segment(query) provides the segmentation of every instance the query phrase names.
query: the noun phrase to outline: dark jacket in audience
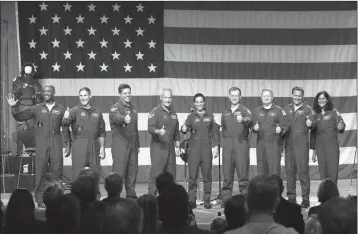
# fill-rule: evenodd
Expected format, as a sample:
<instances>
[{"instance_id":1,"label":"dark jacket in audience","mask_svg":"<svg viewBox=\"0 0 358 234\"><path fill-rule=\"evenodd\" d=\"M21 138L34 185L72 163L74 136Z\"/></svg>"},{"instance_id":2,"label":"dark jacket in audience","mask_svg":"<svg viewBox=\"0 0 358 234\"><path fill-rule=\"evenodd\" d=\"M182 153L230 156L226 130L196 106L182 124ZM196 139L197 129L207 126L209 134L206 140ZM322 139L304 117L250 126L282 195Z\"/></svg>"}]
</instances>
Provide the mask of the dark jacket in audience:
<instances>
[{"instance_id":1,"label":"dark jacket in audience","mask_svg":"<svg viewBox=\"0 0 358 234\"><path fill-rule=\"evenodd\" d=\"M324 179L320 184L317 193L318 200L321 204L317 206L313 207L312 206L309 210L308 216L315 214L317 214L317 211L322 204L334 197L339 197L339 191L337 186L335 182L331 179L327 178L328 179Z\"/></svg>"},{"instance_id":2,"label":"dark jacket in audience","mask_svg":"<svg viewBox=\"0 0 358 234\"><path fill-rule=\"evenodd\" d=\"M286 227L291 227L295 229L299 234L304 234L304 229L305 225L300 205L290 202L282 197L280 203L276 209L276 211L274 215L274 221Z\"/></svg>"}]
</instances>

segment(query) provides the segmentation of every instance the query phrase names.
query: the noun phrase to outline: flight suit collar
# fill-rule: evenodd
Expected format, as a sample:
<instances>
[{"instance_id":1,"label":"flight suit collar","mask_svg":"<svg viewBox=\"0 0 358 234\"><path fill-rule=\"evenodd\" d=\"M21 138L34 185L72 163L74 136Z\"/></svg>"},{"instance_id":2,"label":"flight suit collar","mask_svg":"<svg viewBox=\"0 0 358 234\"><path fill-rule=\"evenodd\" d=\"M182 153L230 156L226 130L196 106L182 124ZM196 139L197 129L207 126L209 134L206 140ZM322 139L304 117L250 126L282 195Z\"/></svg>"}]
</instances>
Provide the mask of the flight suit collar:
<instances>
[{"instance_id":1,"label":"flight suit collar","mask_svg":"<svg viewBox=\"0 0 358 234\"><path fill-rule=\"evenodd\" d=\"M271 110L275 108L276 106L273 102L271 106L269 109L266 109L262 103L261 108L263 110Z\"/></svg>"},{"instance_id":2,"label":"flight suit collar","mask_svg":"<svg viewBox=\"0 0 358 234\"><path fill-rule=\"evenodd\" d=\"M162 110L163 111L167 112L168 113L172 113L173 112L173 108L171 106L168 108L166 108L161 102L160 107Z\"/></svg>"},{"instance_id":3,"label":"flight suit collar","mask_svg":"<svg viewBox=\"0 0 358 234\"><path fill-rule=\"evenodd\" d=\"M242 111L242 105L239 104L237 108L236 108L234 112L238 111ZM231 106L230 106L227 111L228 112L232 114L233 113L231 109Z\"/></svg>"},{"instance_id":4,"label":"flight suit collar","mask_svg":"<svg viewBox=\"0 0 358 234\"><path fill-rule=\"evenodd\" d=\"M118 102L117 103L122 106L129 107L131 107L132 106L130 102L129 104L126 103L120 98Z\"/></svg>"},{"instance_id":5,"label":"flight suit collar","mask_svg":"<svg viewBox=\"0 0 358 234\"><path fill-rule=\"evenodd\" d=\"M95 109L91 103L90 104L91 108L85 108L82 104L81 102L78 106L79 108L87 110L91 110Z\"/></svg>"},{"instance_id":6,"label":"flight suit collar","mask_svg":"<svg viewBox=\"0 0 358 234\"><path fill-rule=\"evenodd\" d=\"M301 106L296 110L298 110L302 108L302 109L306 107L307 106L306 102L303 102ZM294 106L293 102L292 102L287 105L291 106L289 107L292 108L293 110Z\"/></svg>"},{"instance_id":7,"label":"flight suit collar","mask_svg":"<svg viewBox=\"0 0 358 234\"><path fill-rule=\"evenodd\" d=\"M43 102L39 103L39 105L44 106L46 106L46 101L41 101ZM54 104L53 108L54 108L58 106L57 102L54 100Z\"/></svg>"},{"instance_id":8,"label":"flight suit collar","mask_svg":"<svg viewBox=\"0 0 358 234\"><path fill-rule=\"evenodd\" d=\"M208 113L206 109L207 108L203 108L204 112L203 116L209 115L208 114ZM200 115L196 109L193 113L194 115L199 116L200 116Z\"/></svg>"}]
</instances>

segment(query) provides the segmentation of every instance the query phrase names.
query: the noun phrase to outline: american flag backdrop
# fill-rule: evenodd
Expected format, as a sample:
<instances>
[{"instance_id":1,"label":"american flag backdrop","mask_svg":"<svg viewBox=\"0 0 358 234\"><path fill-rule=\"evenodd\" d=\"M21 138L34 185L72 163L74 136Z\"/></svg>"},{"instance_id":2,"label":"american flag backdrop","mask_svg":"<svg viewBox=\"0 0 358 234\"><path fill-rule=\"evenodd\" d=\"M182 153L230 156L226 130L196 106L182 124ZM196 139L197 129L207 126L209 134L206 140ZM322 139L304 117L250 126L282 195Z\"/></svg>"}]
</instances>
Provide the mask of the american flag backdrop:
<instances>
[{"instance_id":1,"label":"american flag backdrop","mask_svg":"<svg viewBox=\"0 0 358 234\"><path fill-rule=\"evenodd\" d=\"M206 107L213 112L218 123L222 112L229 107L228 90L231 86L241 87L243 97L241 103L252 110L260 104L260 95L262 88L272 88L276 104L283 106L291 101L291 89L295 86L302 86L305 90L305 100L311 106L317 91L326 90L332 95L335 108L340 111L347 125L345 133L339 136L341 155L340 162L342 169L353 162L357 140L357 2L351 2L82 2L18 2L18 8L21 61L32 61L43 78L42 83L53 84L56 89L56 101L67 107L78 105L78 90L85 85L92 90L92 104L101 108L106 122L107 135L106 144L106 159L100 163L104 166L110 166L112 162L110 147L112 138L108 115L111 106L118 100L117 88L120 83L128 83L132 88L132 102L139 111L139 130L141 146L139 165L150 165L149 148L150 138L147 132L147 121L150 110L159 103L160 89L168 87L173 90L173 106L178 113L180 125L184 122L192 104L192 95L201 91L207 98ZM251 135L251 165L256 166L256 135ZM65 165L71 165L71 158L65 158ZM318 165L310 161L311 166ZM178 165L183 162L178 158Z\"/></svg>"}]
</instances>

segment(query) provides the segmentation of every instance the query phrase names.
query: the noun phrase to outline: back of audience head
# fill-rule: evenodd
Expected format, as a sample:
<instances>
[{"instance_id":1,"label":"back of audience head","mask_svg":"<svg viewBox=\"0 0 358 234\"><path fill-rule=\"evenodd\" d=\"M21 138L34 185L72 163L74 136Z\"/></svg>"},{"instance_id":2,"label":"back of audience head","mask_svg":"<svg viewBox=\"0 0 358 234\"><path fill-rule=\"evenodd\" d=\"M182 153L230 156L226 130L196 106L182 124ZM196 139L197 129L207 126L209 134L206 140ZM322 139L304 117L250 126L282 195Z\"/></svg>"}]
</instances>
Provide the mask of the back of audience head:
<instances>
[{"instance_id":1,"label":"back of audience head","mask_svg":"<svg viewBox=\"0 0 358 234\"><path fill-rule=\"evenodd\" d=\"M43 195L43 201L46 207L48 207L53 200L57 197L64 194L64 192L62 188L57 184L50 184L46 189Z\"/></svg>"},{"instance_id":2,"label":"back of audience head","mask_svg":"<svg viewBox=\"0 0 358 234\"><path fill-rule=\"evenodd\" d=\"M271 178L275 180L279 187L279 196L281 196L284 190L284 186L283 181L281 177L275 174L270 175Z\"/></svg>"},{"instance_id":3,"label":"back of audience head","mask_svg":"<svg viewBox=\"0 0 358 234\"><path fill-rule=\"evenodd\" d=\"M228 201L226 201L224 209L224 213L228 224L226 230L232 230L241 227L245 224L247 217L247 213L245 207L246 199L245 201L245 196L242 194L232 196Z\"/></svg>"},{"instance_id":4,"label":"back of audience head","mask_svg":"<svg viewBox=\"0 0 358 234\"><path fill-rule=\"evenodd\" d=\"M1 207L0 214L0 232L1 234L3 229L4 215L4 206L2 200L0 200L0 205L1 205L0 209Z\"/></svg>"},{"instance_id":5,"label":"back of audience head","mask_svg":"<svg viewBox=\"0 0 358 234\"><path fill-rule=\"evenodd\" d=\"M327 201L321 205L318 210L318 219L322 228L322 234L357 234L357 208L356 204L352 201L341 197L335 197Z\"/></svg>"},{"instance_id":6,"label":"back of audience head","mask_svg":"<svg viewBox=\"0 0 358 234\"><path fill-rule=\"evenodd\" d=\"M142 209L144 217L143 224L143 232L150 232L157 231L158 229L158 222L159 224L158 217L158 208L157 199L154 195L150 194L144 194L137 199L137 202Z\"/></svg>"},{"instance_id":7,"label":"back of audience head","mask_svg":"<svg viewBox=\"0 0 358 234\"><path fill-rule=\"evenodd\" d=\"M158 199L159 215L160 219L162 222L164 228L168 228L173 229L186 227L189 214L189 199L186 191L183 186L174 183L163 189L163 190Z\"/></svg>"},{"instance_id":8,"label":"back of audience head","mask_svg":"<svg viewBox=\"0 0 358 234\"><path fill-rule=\"evenodd\" d=\"M121 193L123 189L123 178L117 173L114 172L109 175L109 176L105 178L105 188L108 194L108 197L113 197L120 196Z\"/></svg>"},{"instance_id":9,"label":"back of audience head","mask_svg":"<svg viewBox=\"0 0 358 234\"><path fill-rule=\"evenodd\" d=\"M321 203L323 203L329 200L334 197L338 197L339 196L339 192L336 184L332 179L326 178L328 179L324 179L320 184L317 193L318 201Z\"/></svg>"},{"instance_id":10,"label":"back of audience head","mask_svg":"<svg viewBox=\"0 0 358 234\"><path fill-rule=\"evenodd\" d=\"M71 185L71 193L77 197L79 199L81 206L82 209L88 205L95 202L96 201L97 191L97 186L93 177L87 176L79 176Z\"/></svg>"},{"instance_id":11,"label":"back of audience head","mask_svg":"<svg viewBox=\"0 0 358 234\"><path fill-rule=\"evenodd\" d=\"M160 195L163 190L167 187L175 183L175 180L172 174L168 172L164 172L160 174L156 177L156 187L158 191L159 195Z\"/></svg>"},{"instance_id":12,"label":"back of audience head","mask_svg":"<svg viewBox=\"0 0 358 234\"><path fill-rule=\"evenodd\" d=\"M227 220L223 217L221 216L221 212L219 212L217 217L212 220L210 227L210 231L217 234L221 234L224 233L227 227Z\"/></svg>"},{"instance_id":13,"label":"back of audience head","mask_svg":"<svg viewBox=\"0 0 358 234\"><path fill-rule=\"evenodd\" d=\"M143 223L143 214L141 208L137 203L137 202L132 199L121 199L116 201L117 202L106 207L102 232L103 230L102 234L119 234L117 233L126 234L137 234L142 231Z\"/></svg>"},{"instance_id":14,"label":"back of audience head","mask_svg":"<svg viewBox=\"0 0 358 234\"><path fill-rule=\"evenodd\" d=\"M256 213L267 213L272 215L274 210L279 203L279 187L275 179L268 175L258 175L251 180L248 186L248 191L246 199L247 199L247 203L249 214Z\"/></svg>"},{"instance_id":15,"label":"back of audience head","mask_svg":"<svg viewBox=\"0 0 358 234\"><path fill-rule=\"evenodd\" d=\"M22 228L26 226L31 224L34 220L34 216L35 204L32 195L28 190L24 189L16 189L12 194L10 198L6 209L4 229L4 234L16 233Z\"/></svg>"},{"instance_id":16,"label":"back of audience head","mask_svg":"<svg viewBox=\"0 0 358 234\"><path fill-rule=\"evenodd\" d=\"M55 231L58 233L76 233L79 229L80 212L81 209L79 200L75 196L71 194L67 194L65 195L60 195L56 197L51 201L51 205L46 209L47 224L51 231Z\"/></svg>"}]
</instances>

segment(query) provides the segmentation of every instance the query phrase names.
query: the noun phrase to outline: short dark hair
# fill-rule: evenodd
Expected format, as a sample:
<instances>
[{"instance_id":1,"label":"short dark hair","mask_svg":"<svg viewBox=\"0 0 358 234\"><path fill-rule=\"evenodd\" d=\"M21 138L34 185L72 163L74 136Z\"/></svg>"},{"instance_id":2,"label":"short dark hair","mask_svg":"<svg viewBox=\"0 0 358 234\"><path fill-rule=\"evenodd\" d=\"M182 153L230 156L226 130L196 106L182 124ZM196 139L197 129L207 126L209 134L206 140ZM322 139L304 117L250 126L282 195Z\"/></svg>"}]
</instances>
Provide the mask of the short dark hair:
<instances>
[{"instance_id":1,"label":"short dark hair","mask_svg":"<svg viewBox=\"0 0 358 234\"><path fill-rule=\"evenodd\" d=\"M293 95L294 91L299 91L303 94L301 95L304 96L304 89L302 87L296 86L294 88L293 86L292 93Z\"/></svg>"},{"instance_id":2,"label":"short dark hair","mask_svg":"<svg viewBox=\"0 0 358 234\"><path fill-rule=\"evenodd\" d=\"M118 87L118 93L121 94L123 90L129 88L131 91L131 89L130 85L126 84L120 84Z\"/></svg>"},{"instance_id":3,"label":"short dark hair","mask_svg":"<svg viewBox=\"0 0 358 234\"><path fill-rule=\"evenodd\" d=\"M57 197L64 194L64 192L62 188L57 184L50 184L46 189L43 195L43 201L46 207L48 207L53 200Z\"/></svg>"},{"instance_id":4,"label":"short dark hair","mask_svg":"<svg viewBox=\"0 0 358 234\"><path fill-rule=\"evenodd\" d=\"M108 196L116 196L120 194L122 192L123 188L123 179L118 173L114 172L109 175L109 176L105 178L105 188L108 194Z\"/></svg>"},{"instance_id":5,"label":"short dark hair","mask_svg":"<svg viewBox=\"0 0 358 234\"><path fill-rule=\"evenodd\" d=\"M241 89L238 87L234 86L229 89L229 94L234 91L239 91L240 93L240 97L241 95Z\"/></svg>"},{"instance_id":6,"label":"short dark hair","mask_svg":"<svg viewBox=\"0 0 358 234\"><path fill-rule=\"evenodd\" d=\"M79 93L82 91L86 91L90 96L91 94L91 90L87 87L83 87L79 89Z\"/></svg>"},{"instance_id":7,"label":"short dark hair","mask_svg":"<svg viewBox=\"0 0 358 234\"><path fill-rule=\"evenodd\" d=\"M324 91L320 91L322 92L317 93L314 99L313 104L313 108L316 113L321 113L321 108L318 103L319 96L321 96L323 94L326 99L327 99L327 103L325 107L324 106L325 111L329 111L333 110L334 106L331 97L328 92Z\"/></svg>"},{"instance_id":8,"label":"short dark hair","mask_svg":"<svg viewBox=\"0 0 358 234\"><path fill-rule=\"evenodd\" d=\"M119 233L124 234L137 234L141 232L143 215L142 211L140 207L137 202L131 199L120 199L115 203L111 205L106 206L105 214L103 219L102 234L115 234Z\"/></svg>"},{"instance_id":9,"label":"short dark hair","mask_svg":"<svg viewBox=\"0 0 358 234\"><path fill-rule=\"evenodd\" d=\"M76 196L79 200L81 204L82 209L89 204L96 201L97 193L97 189L94 178L90 176L79 176L71 185L71 193Z\"/></svg>"},{"instance_id":10,"label":"short dark hair","mask_svg":"<svg viewBox=\"0 0 358 234\"><path fill-rule=\"evenodd\" d=\"M321 203L323 203L329 200L334 197L338 197L340 195L339 192L338 188L336 184L332 179L328 178L325 178L320 184L317 193L318 201Z\"/></svg>"},{"instance_id":11,"label":"short dark hair","mask_svg":"<svg viewBox=\"0 0 358 234\"><path fill-rule=\"evenodd\" d=\"M346 199L341 197L335 197L321 205L318 210L318 219L320 222L322 229L322 233L327 234L337 234L335 233L344 234L357 234L357 204L352 201Z\"/></svg>"},{"instance_id":12,"label":"short dark hair","mask_svg":"<svg viewBox=\"0 0 358 234\"><path fill-rule=\"evenodd\" d=\"M158 231L158 208L157 199L154 195L150 194L144 194L137 199L137 202L142 209L144 217L143 224L143 228L142 232L154 232Z\"/></svg>"},{"instance_id":13,"label":"short dark hair","mask_svg":"<svg viewBox=\"0 0 358 234\"><path fill-rule=\"evenodd\" d=\"M281 177L275 174L272 174L271 177L276 181L278 185L280 190L279 191L279 195L281 196L284 190L284 186L283 181Z\"/></svg>"},{"instance_id":14,"label":"short dark hair","mask_svg":"<svg viewBox=\"0 0 358 234\"><path fill-rule=\"evenodd\" d=\"M173 183L163 190L158 199L159 215L163 225L163 228L171 228L169 229L186 227L189 214L189 198L187 193L183 186Z\"/></svg>"},{"instance_id":15,"label":"short dark hair","mask_svg":"<svg viewBox=\"0 0 358 234\"><path fill-rule=\"evenodd\" d=\"M232 196L229 200L225 202L224 213L228 224L227 229L228 230L232 230L240 227L244 225L246 221L247 215L245 208L245 204L246 200L244 195L242 194L239 194Z\"/></svg>"},{"instance_id":16,"label":"short dark hair","mask_svg":"<svg viewBox=\"0 0 358 234\"><path fill-rule=\"evenodd\" d=\"M158 191L159 195L162 191L162 190L171 185L175 183L175 181L174 177L171 173L167 172L163 172L157 176L155 180L156 182L156 187Z\"/></svg>"},{"instance_id":17,"label":"short dark hair","mask_svg":"<svg viewBox=\"0 0 358 234\"><path fill-rule=\"evenodd\" d=\"M262 212L273 211L277 203L279 195L279 187L276 181L271 176L267 175L258 175L251 180L248 186L247 199L247 204L249 212L254 211Z\"/></svg>"},{"instance_id":18,"label":"short dark hair","mask_svg":"<svg viewBox=\"0 0 358 234\"><path fill-rule=\"evenodd\" d=\"M193 98L193 101L194 103L197 97L202 97L204 102L205 102L205 96L201 93L196 93Z\"/></svg>"}]
</instances>

